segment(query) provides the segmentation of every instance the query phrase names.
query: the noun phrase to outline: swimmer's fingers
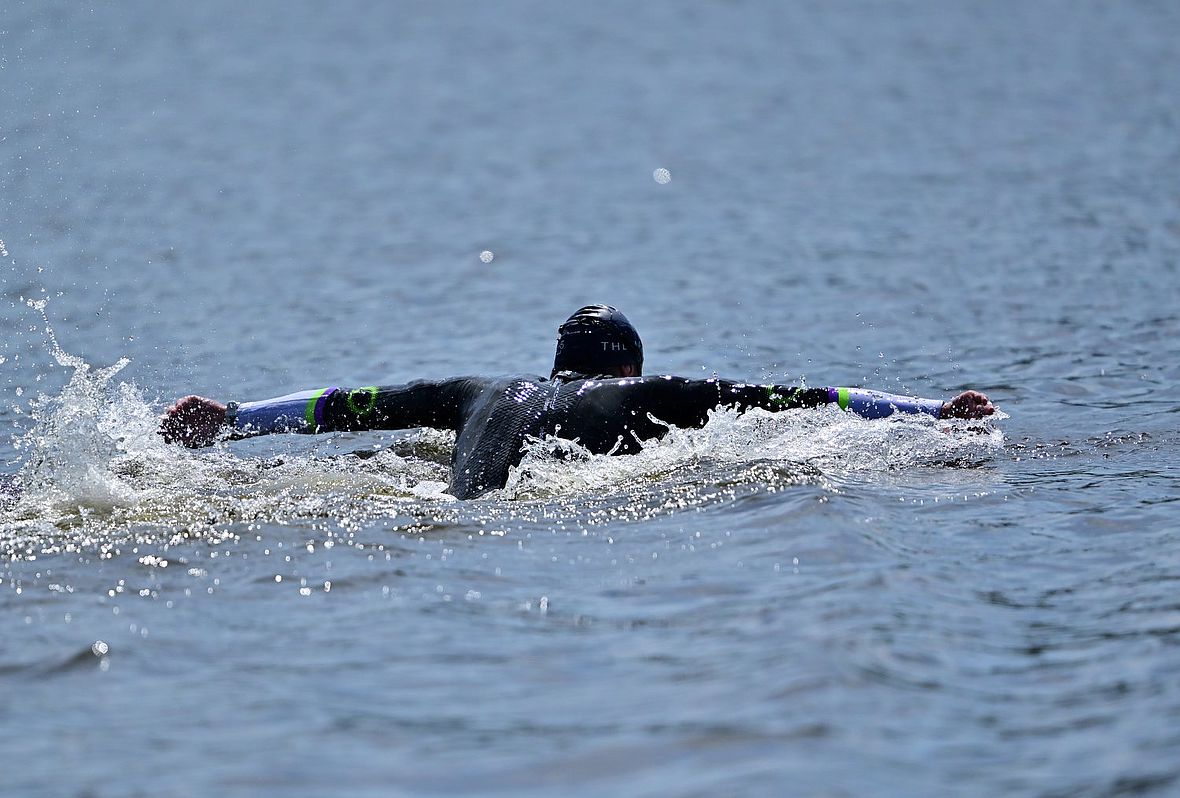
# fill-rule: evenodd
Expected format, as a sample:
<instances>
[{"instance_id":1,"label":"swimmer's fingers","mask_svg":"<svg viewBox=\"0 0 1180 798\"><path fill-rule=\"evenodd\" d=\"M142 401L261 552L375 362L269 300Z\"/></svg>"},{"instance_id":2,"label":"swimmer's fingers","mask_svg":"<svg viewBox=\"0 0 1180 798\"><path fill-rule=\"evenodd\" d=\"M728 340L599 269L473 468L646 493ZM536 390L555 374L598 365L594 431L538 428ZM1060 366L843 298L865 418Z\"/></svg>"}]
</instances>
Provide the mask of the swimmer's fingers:
<instances>
[{"instance_id":1,"label":"swimmer's fingers","mask_svg":"<svg viewBox=\"0 0 1180 798\"><path fill-rule=\"evenodd\" d=\"M190 395L180 399L170 406L160 418L158 433L169 443L177 443L190 447L207 446L215 440L218 432L224 424L226 415L226 406L217 401L194 395Z\"/></svg>"},{"instance_id":2,"label":"swimmer's fingers","mask_svg":"<svg viewBox=\"0 0 1180 798\"><path fill-rule=\"evenodd\" d=\"M996 409L986 395L978 391L968 390L954 397L943 405L941 417L948 418L979 419L994 414Z\"/></svg>"}]
</instances>

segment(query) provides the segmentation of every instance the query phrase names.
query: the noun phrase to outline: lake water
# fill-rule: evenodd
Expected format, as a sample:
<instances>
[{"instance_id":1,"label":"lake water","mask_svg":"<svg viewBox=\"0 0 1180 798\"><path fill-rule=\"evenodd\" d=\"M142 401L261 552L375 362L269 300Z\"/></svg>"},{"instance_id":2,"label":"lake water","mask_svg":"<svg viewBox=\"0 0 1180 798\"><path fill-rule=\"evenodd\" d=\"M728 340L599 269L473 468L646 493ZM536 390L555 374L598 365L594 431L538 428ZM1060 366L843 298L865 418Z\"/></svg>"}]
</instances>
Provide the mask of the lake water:
<instances>
[{"instance_id":1,"label":"lake water","mask_svg":"<svg viewBox=\"0 0 1180 798\"><path fill-rule=\"evenodd\" d=\"M340 3L81 4L14 0L0 9L0 469L23 488L0 501L0 752L5 796L769 795L1177 795L1180 781L1180 6L1170 2ZM624 458L557 459L537 445L504 491L463 503L445 495L450 438L434 431L263 438L191 453L166 446L154 434L155 415L182 393L248 401L328 384L363 385L469 373L549 372L557 323L588 301L620 306L644 335L648 371L947 395L972 386L990 393L1004 416L986 424L862 420L833 411L727 414Z\"/></svg>"}]
</instances>

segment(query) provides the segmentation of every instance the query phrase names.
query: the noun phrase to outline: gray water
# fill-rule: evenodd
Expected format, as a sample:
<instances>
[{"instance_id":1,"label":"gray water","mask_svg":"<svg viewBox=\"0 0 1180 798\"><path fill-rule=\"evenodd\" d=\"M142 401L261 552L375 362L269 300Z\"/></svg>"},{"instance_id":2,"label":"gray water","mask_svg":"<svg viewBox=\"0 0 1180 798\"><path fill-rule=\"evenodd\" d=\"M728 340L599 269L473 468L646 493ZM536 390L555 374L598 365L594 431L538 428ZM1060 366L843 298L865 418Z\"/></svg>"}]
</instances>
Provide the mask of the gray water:
<instances>
[{"instance_id":1,"label":"gray water","mask_svg":"<svg viewBox=\"0 0 1180 798\"><path fill-rule=\"evenodd\" d=\"M315 3L81 4L17 1L0 8L1 465L23 488L0 508L0 790L12 796L395 795L1180 795L1180 459L1180 8L1174 3ZM362 385L468 373L548 372L557 324L579 305L605 300L622 308L645 336L648 372L869 387L943 397L970 386L989 392L1004 416L986 424L859 420L831 410L716 416L704 430L679 432L634 457L565 460L536 445L504 491L467 503L445 495L450 438L428 431L259 439L189 453L160 443L153 419L178 394L252 400L327 384Z\"/></svg>"}]
</instances>

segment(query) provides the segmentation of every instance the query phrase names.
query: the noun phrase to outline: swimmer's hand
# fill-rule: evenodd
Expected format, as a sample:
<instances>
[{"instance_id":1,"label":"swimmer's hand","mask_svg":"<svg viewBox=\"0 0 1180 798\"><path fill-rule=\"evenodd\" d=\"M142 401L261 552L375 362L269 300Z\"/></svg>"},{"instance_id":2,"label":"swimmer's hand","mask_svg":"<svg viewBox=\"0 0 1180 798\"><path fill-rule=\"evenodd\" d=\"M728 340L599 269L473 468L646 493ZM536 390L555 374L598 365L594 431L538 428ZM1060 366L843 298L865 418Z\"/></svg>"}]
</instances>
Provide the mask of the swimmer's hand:
<instances>
[{"instance_id":1,"label":"swimmer's hand","mask_svg":"<svg viewBox=\"0 0 1180 798\"><path fill-rule=\"evenodd\" d=\"M985 394L972 390L968 390L943 403L939 417L946 418L979 419L993 414L996 409Z\"/></svg>"},{"instance_id":2,"label":"swimmer's hand","mask_svg":"<svg viewBox=\"0 0 1180 798\"><path fill-rule=\"evenodd\" d=\"M191 448L201 447L211 445L217 438L226 421L227 406L214 400L193 395L182 398L166 410L161 418L158 433L169 443L178 443Z\"/></svg>"}]
</instances>

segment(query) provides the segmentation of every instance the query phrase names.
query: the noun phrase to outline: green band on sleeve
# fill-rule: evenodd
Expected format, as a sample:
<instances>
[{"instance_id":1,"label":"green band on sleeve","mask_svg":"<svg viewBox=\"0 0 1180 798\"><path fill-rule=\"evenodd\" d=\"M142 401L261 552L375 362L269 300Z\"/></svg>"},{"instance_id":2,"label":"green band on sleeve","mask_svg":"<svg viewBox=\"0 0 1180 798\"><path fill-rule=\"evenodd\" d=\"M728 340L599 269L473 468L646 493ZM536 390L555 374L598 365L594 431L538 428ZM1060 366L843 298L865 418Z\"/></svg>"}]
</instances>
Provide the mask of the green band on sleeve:
<instances>
[{"instance_id":1,"label":"green band on sleeve","mask_svg":"<svg viewBox=\"0 0 1180 798\"><path fill-rule=\"evenodd\" d=\"M358 416L364 415L372 411L376 405L378 390L378 386L366 386L349 391L347 398L347 404L349 409ZM357 401L362 400L363 404Z\"/></svg>"},{"instance_id":2,"label":"green band on sleeve","mask_svg":"<svg viewBox=\"0 0 1180 798\"><path fill-rule=\"evenodd\" d=\"M330 389L325 388L313 392L309 398L305 408L305 419L309 427L314 430L317 425L315 412L317 403L322 395Z\"/></svg>"},{"instance_id":3,"label":"green band on sleeve","mask_svg":"<svg viewBox=\"0 0 1180 798\"><path fill-rule=\"evenodd\" d=\"M844 410L847 410L849 406L849 388L837 388L837 398L839 407Z\"/></svg>"}]
</instances>

